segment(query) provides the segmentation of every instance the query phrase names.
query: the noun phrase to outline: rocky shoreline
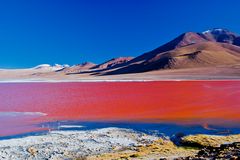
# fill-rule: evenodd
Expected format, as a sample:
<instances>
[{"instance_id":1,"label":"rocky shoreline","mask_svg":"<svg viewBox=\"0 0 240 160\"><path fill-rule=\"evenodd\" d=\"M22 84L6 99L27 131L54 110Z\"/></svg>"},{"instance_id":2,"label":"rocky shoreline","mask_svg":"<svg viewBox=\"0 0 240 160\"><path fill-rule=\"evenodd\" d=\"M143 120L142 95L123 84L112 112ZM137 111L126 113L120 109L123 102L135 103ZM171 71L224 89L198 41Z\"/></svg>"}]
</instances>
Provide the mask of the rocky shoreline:
<instances>
[{"instance_id":1,"label":"rocky shoreline","mask_svg":"<svg viewBox=\"0 0 240 160\"><path fill-rule=\"evenodd\" d=\"M146 144L152 143L155 140L157 140L157 137L151 136L136 132L132 130L116 128L106 128L102 129L83 131L52 131L45 135L33 136L15 139L3 140L0 141L0 160L25 159L29 159L33 160L46 159L52 160L61 159L76 159L80 157L85 157L89 155L101 154L102 153L110 152L115 149Z\"/></svg>"},{"instance_id":2,"label":"rocky shoreline","mask_svg":"<svg viewBox=\"0 0 240 160\"><path fill-rule=\"evenodd\" d=\"M91 130L77 131L52 131L45 135L31 136L21 138L5 140L0 140L0 159L4 160L21 159L37 160L41 159L58 160L115 160L119 159L126 160L131 160L143 159L147 160L164 159L217 159L240 159L240 135L219 136L203 135L193 135L178 137L180 146L172 142L169 137L160 137L152 135L149 135L129 129L116 128L110 127L112 128L107 128Z\"/></svg>"}]
</instances>

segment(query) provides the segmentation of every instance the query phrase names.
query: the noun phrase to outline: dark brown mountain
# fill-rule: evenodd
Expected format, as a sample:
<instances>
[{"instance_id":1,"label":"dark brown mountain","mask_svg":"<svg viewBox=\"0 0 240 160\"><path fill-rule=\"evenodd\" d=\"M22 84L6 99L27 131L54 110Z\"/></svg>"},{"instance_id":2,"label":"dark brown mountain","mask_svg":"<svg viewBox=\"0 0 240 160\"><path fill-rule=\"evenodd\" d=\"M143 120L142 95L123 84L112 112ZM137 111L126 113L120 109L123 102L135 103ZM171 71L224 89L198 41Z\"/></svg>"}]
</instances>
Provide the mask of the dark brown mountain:
<instances>
[{"instance_id":1,"label":"dark brown mountain","mask_svg":"<svg viewBox=\"0 0 240 160\"><path fill-rule=\"evenodd\" d=\"M181 35L173 40L151 51L137 57L129 61L125 65L120 68L104 73L105 74L115 74L134 73L143 72L161 69L173 69L188 68L205 67L212 66L229 65L240 64L240 47L236 45L239 43L239 38L235 33L222 29L214 29L201 33L197 33L191 32L185 33Z\"/></svg>"},{"instance_id":2,"label":"dark brown mountain","mask_svg":"<svg viewBox=\"0 0 240 160\"><path fill-rule=\"evenodd\" d=\"M127 66L121 68L107 73L108 74L113 74L134 73L145 72L154 70L163 69L179 69L186 68L207 67L214 66L227 65L240 64L240 47L229 44L223 44L211 42L203 42L179 48L170 51L164 52L158 54L152 58L142 62L143 63L132 63Z\"/></svg>"},{"instance_id":3,"label":"dark brown mountain","mask_svg":"<svg viewBox=\"0 0 240 160\"><path fill-rule=\"evenodd\" d=\"M133 63L147 60L152 58L158 54L159 53L165 52L168 51L181 47L193 44L202 42L206 42L207 40L202 37L201 34L196 33L192 32L187 32L189 33L185 33L179 36L173 40L151 51L139 56L129 62L132 63Z\"/></svg>"}]
</instances>

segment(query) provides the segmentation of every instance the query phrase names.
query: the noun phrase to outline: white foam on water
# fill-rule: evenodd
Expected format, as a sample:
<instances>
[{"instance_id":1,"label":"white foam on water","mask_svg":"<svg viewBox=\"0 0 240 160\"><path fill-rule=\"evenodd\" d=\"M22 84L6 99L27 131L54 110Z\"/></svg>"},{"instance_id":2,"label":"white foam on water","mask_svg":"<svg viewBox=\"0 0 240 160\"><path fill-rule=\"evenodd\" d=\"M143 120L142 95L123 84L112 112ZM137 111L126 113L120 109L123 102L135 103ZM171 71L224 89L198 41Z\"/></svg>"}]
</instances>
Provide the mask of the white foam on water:
<instances>
[{"instance_id":1,"label":"white foam on water","mask_svg":"<svg viewBox=\"0 0 240 160\"><path fill-rule=\"evenodd\" d=\"M85 126L77 125L63 125L59 126L59 128L83 128Z\"/></svg>"},{"instance_id":2,"label":"white foam on water","mask_svg":"<svg viewBox=\"0 0 240 160\"><path fill-rule=\"evenodd\" d=\"M11 117L26 116L46 116L47 114L46 113L38 112L0 112L0 117Z\"/></svg>"}]
</instances>

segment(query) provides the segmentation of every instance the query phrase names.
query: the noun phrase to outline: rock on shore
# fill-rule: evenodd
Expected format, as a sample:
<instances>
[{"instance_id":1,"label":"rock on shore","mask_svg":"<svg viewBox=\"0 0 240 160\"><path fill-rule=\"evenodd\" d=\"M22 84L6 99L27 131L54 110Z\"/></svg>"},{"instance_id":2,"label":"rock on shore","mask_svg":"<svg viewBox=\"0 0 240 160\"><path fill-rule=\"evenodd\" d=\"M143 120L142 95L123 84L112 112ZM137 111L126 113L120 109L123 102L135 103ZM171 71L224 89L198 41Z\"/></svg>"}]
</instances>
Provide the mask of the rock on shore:
<instances>
[{"instance_id":1,"label":"rock on shore","mask_svg":"<svg viewBox=\"0 0 240 160\"><path fill-rule=\"evenodd\" d=\"M200 151L198 153L196 157L195 155L195 158L204 159L230 159L235 160L240 159L240 142L235 142L231 144L223 144L219 147L208 147L204 148Z\"/></svg>"}]
</instances>

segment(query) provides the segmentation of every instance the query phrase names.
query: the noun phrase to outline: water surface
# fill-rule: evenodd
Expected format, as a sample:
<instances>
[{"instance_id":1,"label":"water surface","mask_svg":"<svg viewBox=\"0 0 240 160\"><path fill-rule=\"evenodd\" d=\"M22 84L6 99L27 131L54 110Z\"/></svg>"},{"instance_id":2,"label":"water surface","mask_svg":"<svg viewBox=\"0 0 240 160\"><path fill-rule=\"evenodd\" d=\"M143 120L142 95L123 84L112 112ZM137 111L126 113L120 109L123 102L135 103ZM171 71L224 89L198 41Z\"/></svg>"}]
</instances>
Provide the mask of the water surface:
<instances>
[{"instance_id":1,"label":"water surface","mask_svg":"<svg viewBox=\"0 0 240 160\"><path fill-rule=\"evenodd\" d=\"M53 123L57 121L71 120L75 121L114 122L142 122L150 124L177 124L190 126L193 125L199 125L208 130L212 129L209 125L225 126L235 128L240 121L240 81L160 81L156 82L93 82L59 83L4 83L0 84L0 136L6 136L44 130L51 128L46 125L39 125L46 123Z\"/></svg>"}]
</instances>

